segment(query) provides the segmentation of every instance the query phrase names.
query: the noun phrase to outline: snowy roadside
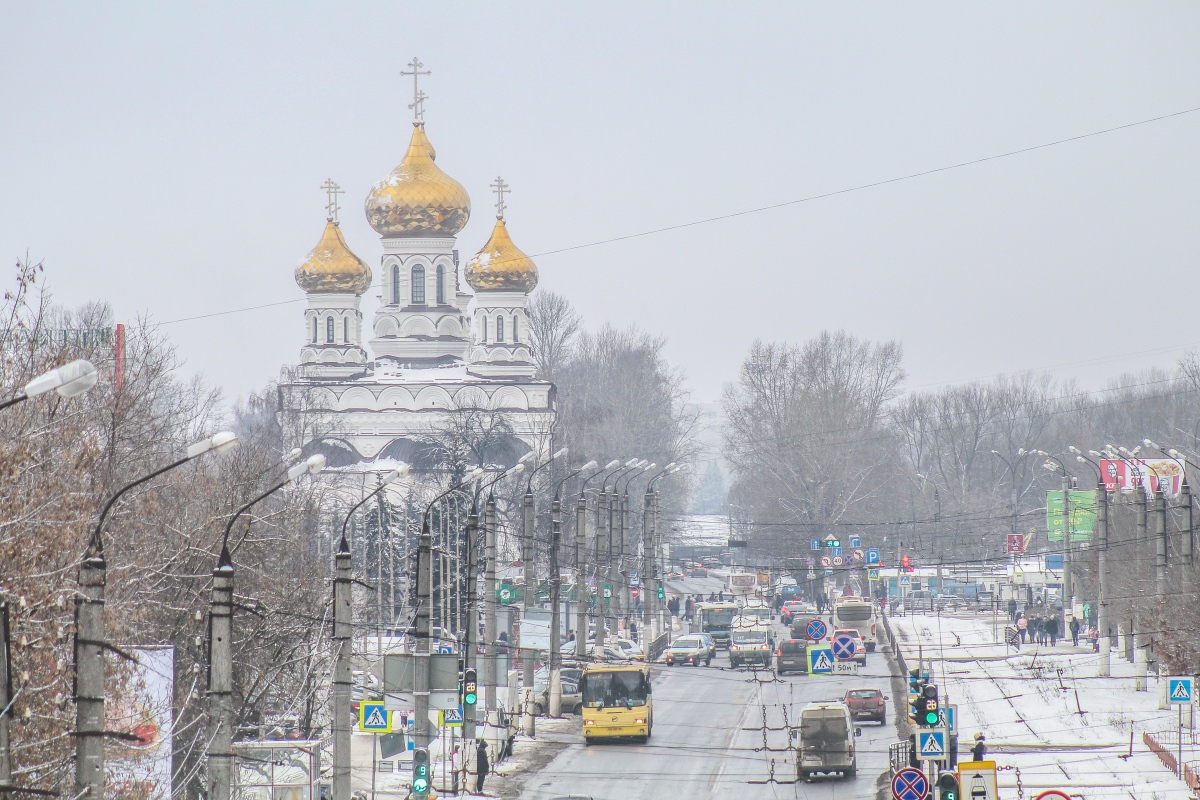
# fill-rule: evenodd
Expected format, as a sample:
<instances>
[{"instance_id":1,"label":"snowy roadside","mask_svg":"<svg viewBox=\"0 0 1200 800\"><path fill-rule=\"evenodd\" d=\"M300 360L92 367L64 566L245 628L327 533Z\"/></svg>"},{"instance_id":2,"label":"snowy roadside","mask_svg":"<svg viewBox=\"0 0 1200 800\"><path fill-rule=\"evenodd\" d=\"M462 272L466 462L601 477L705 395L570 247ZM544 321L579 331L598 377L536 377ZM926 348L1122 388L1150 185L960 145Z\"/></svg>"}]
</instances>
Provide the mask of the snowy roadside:
<instances>
[{"instance_id":1,"label":"snowy roadside","mask_svg":"<svg viewBox=\"0 0 1200 800\"><path fill-rule=\"evenodd\" d=\"M534 777L560 752L572 743L583 743L579 715L565 715L558 719L543 717L537 719L535 738L518 735L513 744L513 755L495 766L485 782L485 795L503 798L520 798L531 793L525 791L527 781ZM474 789L475 776L471 773L468 777L469 788Z\"/></svg>"},{"instance_id":2,"label":"snowy roadside","mask_svg":"<svg viewBox=\"0 0 1200 800\"><path fill-rule=\"evenodd\" d=\"M915 666L919 655L933 662L933 674L944 696L959 709L960 759L967 758L976 731L985 734L989 757L998 761L1001 794L1030 798L1050 787L1089 798L1122 797L1186 800L1192 796L1184 784L1142 743L1142 733L1176 728L1177 711L1159 709L1159 680L1151 675L1146 692L1134 692L1133 665L1112 655L1110 677L1098 677L1098 656L1089 649L1060 644L1053 648L1026 644L1018 653L994 638L994 622L990 616L942 614L890 618L890 622L908 664Z\"/></svg>"}]
</instances>

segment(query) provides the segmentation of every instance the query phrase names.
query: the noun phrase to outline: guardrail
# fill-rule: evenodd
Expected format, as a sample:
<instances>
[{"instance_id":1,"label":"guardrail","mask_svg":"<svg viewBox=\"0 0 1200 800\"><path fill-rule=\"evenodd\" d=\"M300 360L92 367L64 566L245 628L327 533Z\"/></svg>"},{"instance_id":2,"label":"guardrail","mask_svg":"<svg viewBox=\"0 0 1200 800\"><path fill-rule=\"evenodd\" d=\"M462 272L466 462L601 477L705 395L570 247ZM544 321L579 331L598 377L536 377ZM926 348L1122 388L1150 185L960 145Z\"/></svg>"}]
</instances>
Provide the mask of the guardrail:
<instances>
[{"instance_id":1,"label":"guardrail","mask_svg":"<svg viewBox=\"0 0 1200 800\"><path fill-rule=\"evenodd\" d=\"M898 743L889 745L889 763L890 775L894 776L899 770L906 768L910 765L910 753L911 743L907 739Z\"/></svg>"},{"instance_id":2,"label":"guardrail","mask_svg":"<svg viewBox=\"0 0 1200 800\"><path fill-rule=\"evenodd\" d=\"M648 661L653 662L659 658L667 648L669 644L669 632L664 632L649 643L649 649L647 655Z\"/></svg>"}]
</instances>

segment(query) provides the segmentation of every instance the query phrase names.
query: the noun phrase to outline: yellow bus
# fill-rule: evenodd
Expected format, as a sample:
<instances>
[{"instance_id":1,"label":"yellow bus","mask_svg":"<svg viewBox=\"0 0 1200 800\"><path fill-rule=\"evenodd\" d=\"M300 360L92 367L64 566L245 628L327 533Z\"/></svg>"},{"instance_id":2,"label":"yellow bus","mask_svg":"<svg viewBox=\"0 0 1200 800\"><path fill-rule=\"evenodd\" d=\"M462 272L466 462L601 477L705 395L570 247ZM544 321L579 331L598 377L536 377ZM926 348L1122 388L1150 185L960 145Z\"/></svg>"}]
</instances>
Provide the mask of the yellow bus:
<instances>
[{"instance_id":1,"label":"yellow bus","mask_svg":"<svg viewBox=\"0 0 1200 800\"><path fill-rule=\"evenodd\" d=\"M649 670L646 665L623 665L589 664L584 671L581 680L582 704L581 716L585 745L602 739L635 738L645 742L652 734L653 710Z\"/></svg>"}]
</instances>

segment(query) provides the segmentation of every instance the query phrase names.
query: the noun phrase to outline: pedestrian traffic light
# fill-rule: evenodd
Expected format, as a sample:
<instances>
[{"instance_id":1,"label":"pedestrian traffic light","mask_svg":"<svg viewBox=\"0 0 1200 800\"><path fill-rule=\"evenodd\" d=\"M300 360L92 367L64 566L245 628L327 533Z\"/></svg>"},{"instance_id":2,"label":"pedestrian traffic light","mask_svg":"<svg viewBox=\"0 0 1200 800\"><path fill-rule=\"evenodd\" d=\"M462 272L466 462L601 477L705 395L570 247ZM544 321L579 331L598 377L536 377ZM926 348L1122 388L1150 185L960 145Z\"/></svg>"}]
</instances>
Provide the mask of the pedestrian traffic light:
<instances>
[{"instance_id":1,"label":"pedestrian traffic light","mask_svg":"<svg viewBox=\"0 0 1200 800\"><path fill-rule=\"evenodd\" d=\"M830 535L824 541L825 546L829 548L840 548L841 544L840 540Z\"/></svg>"},{"instance_id":2,"label":"pedestrian traffic light","mask_svg":"<svg viewBox=\"0 0 1200 800\"><path fill-rule=\"evenodd\" d=\"M938 796L938 800L960 800L960 787L958 777L952 772L943 772L937 782Z\"/></svg>"},{"instance_id":3,"label":"pedestrian traffic light","mask_svg":"<svg viewBox=\"0 0 1200 800\"><path fill-rule=\"evenodd\" d=\"M463 688L463 701L465 706L474 706L477 702L477 671L473 668L468 668L464 671Z\"/></svg>"},{"instance_id":4,"label":"pedestrian traffic light","mask_svg":"<svg viewBox=\"0 0 1200 800\"><path fill-rule=\"evenodd\" d=\"M919 715L918 720L921 725L927 727L936 727L939 722L938 687L932 684L928 684L924 688L921 696L923 701L923 706Z\"/></svg>"},{"instance_id":5,"label":"pedestrian traffic light","mask_svg":"<svg viewBox=\"0 0 1200 800\"><path fill-rule=\"evenodd\" d=\"M419 748L413 751L413 768L411 789L413 797L422 800L428 797L430 789L429 753L427 749Z\"/></svg>"}]
</instances>

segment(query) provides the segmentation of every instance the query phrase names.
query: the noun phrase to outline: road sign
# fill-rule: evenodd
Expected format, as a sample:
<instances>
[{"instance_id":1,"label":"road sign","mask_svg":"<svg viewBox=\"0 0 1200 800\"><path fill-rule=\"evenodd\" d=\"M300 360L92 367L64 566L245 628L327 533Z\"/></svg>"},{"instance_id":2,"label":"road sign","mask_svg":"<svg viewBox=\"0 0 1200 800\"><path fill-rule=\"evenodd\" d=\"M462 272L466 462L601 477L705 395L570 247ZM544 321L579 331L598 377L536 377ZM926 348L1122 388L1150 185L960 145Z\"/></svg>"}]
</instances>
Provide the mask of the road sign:
<instances>
[{"instance_id":1,"label":"road sign","mask_svg":"<svg viewBox=\"0 0 1200 800\"><path fill-rule=\"evenodd\" d=\"M847 634L839 634L832 639L831 645L831 649L834 656L838 661L848 661L853 659L857 650L857 644L855 638Z\"/></svg>"},{"instance_id":2,"label":"road sign","mask_svg":"<svg viewBox=\"0 0 1200 800\"><path fill-rule=\"evenodd\" d=\"M951 705L943 706L939 711L939 725L947 728L950 735L957 734L956 718L957 710L957 705Z\"/></svg>"},{"instance_id":3,"label":"road sign","mask_svg":"<svg viewBox=\"0 0 1200 800\"><path fill-rule=\"evenodd\" d=\"M947 746L948 734L945 728L920 729L917 733L918 747L917 759L943 761L948 760Z\"/></svg>"},{"instance_id":4,"label":"road sign","mask_svg":"<svg viewBox=\"0 0 1200 800\"><path fill-rule=\"evenodd\" d=\"M1189 704L1193 701L1194 693L1193 678L1189 676L1184 677L1170 677L1168 680L1168 698L1170 703L1175 704Z\"/></svg>"},{"instance_id":5,"label":"road sign","mask_svg":"<svg viewBox=\"0 0 1200 800\"><path fill-rule=\"evenodd\" d=\"M849 541L850 547L855 548L861 547L861 537L856 535L849 537Z\"/></svg>"},{"instance_id":6,"label":"road sign","mask_svg":"<svg viewBox=\"0 0 1200 800\"><path fill-rule=\"evenodd\" d=\"M806 563L809 568L816 566L816 559L810 556L806 558Z\"/></svg>"},{"instance_id":7,"label":"road sign","mask_svg":"<svg viewBox=\"0 0 1200 800\"><path fill-rule=\"evenodd\" d=\"M899 585L902 587L909 587L911 584L910 576L906 575L899 576Z\"/></svg>"},{"instance_id":8,"label":"road sign","mask_svg":"<svg viewBox=\"0 0 1200 800\"><path fill-rule=\"evenodd\" d=\"M816 539L810 539L810 550L819 551L821 548L820 540Z\"/></svg>"},{"instance_id":9,"label":"road sign","mask_svg":"<svg viewBox=\"0 0 1200 800\"><path fill-rule=\"evenodd\" d=\"M451 709L440 712L442 716L442 725L445 727L454 727L463 725L463 711L461 706L457 709Z\"/></svg>"},{"instance_id":10,"label":"road sign","mask_svg":"<svg viewBox=\"0 0 1200 800\"><path fill-rule=\"evenodd\" d=\"M925 800L929 786L925 775L919 769L905 768L898 771L892 779L891 789L894 800Z\"/></svg>"},{"instance_id":11,"label":"road sign","mask_svg":"<svg viewBox=\"0 0 1200 800\"><path fill-rule=\"evenodd\" d=\"M630 589L630 594L633 599L638 599L640 594L640 590L638 586L632 586Z\"/></svg>"},{"instance_id":12,"label":"road sign","mask_svg":"<svg viewBox=\"0 0 1200 800\"><path fill-rule=\"evenodd\" d=\"M808 579L811 580L815 579L816 575L816 574L815 570L811 569L809 569L807 575Z\"/></svg>"},{"instance_id":13,"label":"road sign","mask_svg":"<svg viewBox=\"0 0 1200 800\"><path fill-rule=\"evenodd\" d=\"M824 575L828 577L832 576L834 574L832 569L827 569L824 571Z\"/></svg>"},{"instance_id":14,"label":"road sign","mask_svg":"<svg viewBox=\"0 0 1200 800\"><path fill-rule=\"evenodd\" d=\"M958 768L960 784L960 792L973 800L998 800L998 794L996 772L996 761L963 762L959 761Z\"/></svg>"},{"instance_id":15,"label":"road sign","mask_svg":"<svg viewBox=\"0 0 1200 800\"><path fill-rule=\"evenodd\" d=\"M831 549L831 554L836 556L841 555L842 548L840 546L836 546Z\"/></svg>"},{"instance_id":16,"label":"road sign","mask_svg":"<svg viewBox=\"0 0 1200 800\"><path fill-rule=\"evenodd\" d=\"M823 639L828 631L826 625L821 619L812 619L808 624L806 630L808 639L812 641L817 641Z\"/></svg>"},{"instance_id":17,"label":"road sign","mask_svg":"<svg viewBox=\"0 0 1200 800\"><path fill-rule=\"evenodd\" d=\"M869 564L877 564L881 563L880 551L874 547L866 550L866 562Z\"/></svg>"},{"instance_id":18,"label":"road sign","mask_svg":"<svg viewBox=\"0 0 1200 800\"><path fill-rule=\"evenodd\" d=\"M1025 538L1023 534L1016 533L1016 534L1011 533L1007 535L1007 553L1012 554L1023 554L1025 551Z\"/></svg>"},{"instance_id":19,"label":"road sign","mask_svg":"<svg viewBox=\"0 0 1200 800\"><path fill-rule=\"evenodd\" d=\"M842 566L844 562L843 558L840 556L834 556L832 560L834 566Z\"/></svg>"},{"instance_id":20,"label":"road sign","mask_svg":"<svg viewBox=\"0 0 1200 800\"><path fill-rule=\"evenodd\" d=\"M821 565L827 568L832 566L833 561L831 556L821 556Z\"/></svg>"},{"instance_id":21,"label":"road sign","mask_svg":"<svg viewBox=\"0 0 1200 800\"><path fill-rule=\"evenodd\" d=\"M392 729L392 716L383 702L362 702L360 706L359 727L360 731L374 733L390 733Z\"/></svg>"},{"instance_id":22,"label":"road sign","mask_svg":"<svg viewBox=\"0 0 1200 800\"><path fill-rule=\"evenodd\" d=\"M440 654L452 654L454 651L453 645L442 643L436 645L435 653Z\"/></svg>"},{"instance_id":23,"label":"road sign","mask_svg":"<svg viewBox=\"0 0 1200 800\"><path fill-rule=\"evenodd\" d=\"M856 561L862 561L866 559L865 551L861 549L855 549L852 554Z\"/></svg>"},{"instance_id":24,"label":"road sign","mask_svg":"<svg viewBox=\"0 0 1200 800\"><path fill-rule=\"evenodd\" d=\"M1052 789L1043 792L1037 795L1033 800L1070 800L1070 796L1062 791Z\"/></svg>"},{"instance_id":25,"label":"road sign","mask_svg":"<svg viewBox=\"0 0 1200 800\"><path fill-rule=\"evenodd\" d=\"M835 661L833 665L833 675L857 675L859 671L859 663L852 661Z\"/></svg>"},{"instance_id":26,"label":"road sign","mask_svg":"<svg viewBox=\"0 0 1200 800\"><path fill-rule=\"evenodd\" d=\"M849 578L855 579L859 577L859 572L857 568L853 568L855 569L850 569L848 574Z\"/></svg>"},{"instance_id":27,"label":"road sign","mask_svg":"<svg viewBox=\"0 0 1200 800\"><path fill-rule=\"evenodd\" d=\"M508 603L512 596L511 591L508 587L502 587L499 591L500 598L501 602Z\"/></svg>"},{"instance_id":28,"label":"road sign","mask_svg":"<svg viewBox=\"0 0 1200 800\"><path fill-rule=\"evenodd\" d=\"M868 570L868 580L880 580L880 570L877 568L872 568Z\"/></svg>"},{"instance_id":29,"label":"road sign","mask_svg":"<svg viewBox=\"0 0 1200 800\"><path fill-rule=\"evenodd\" d=\"M808 672L810 675L817 674L832 674L835 662L830 647L826 645L810 645L808 649L809 667Z\"/></svg>"}]
</instances>

